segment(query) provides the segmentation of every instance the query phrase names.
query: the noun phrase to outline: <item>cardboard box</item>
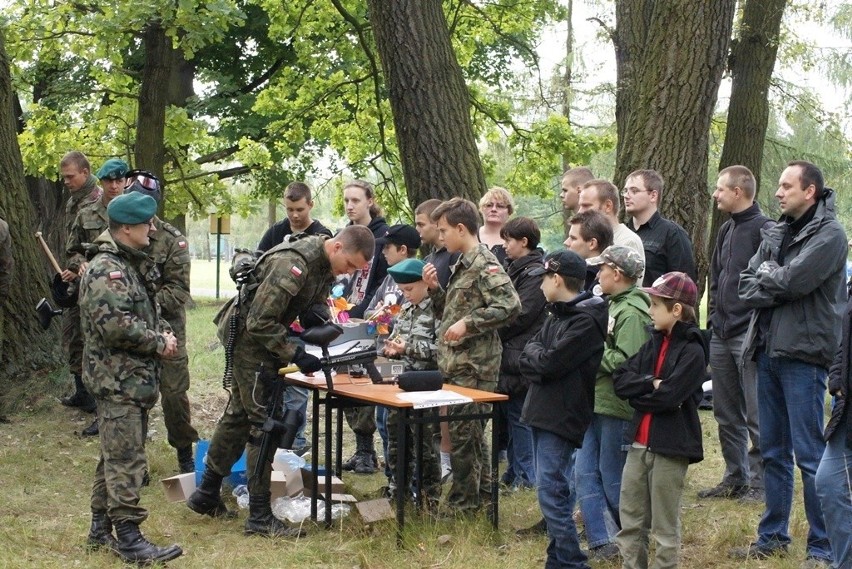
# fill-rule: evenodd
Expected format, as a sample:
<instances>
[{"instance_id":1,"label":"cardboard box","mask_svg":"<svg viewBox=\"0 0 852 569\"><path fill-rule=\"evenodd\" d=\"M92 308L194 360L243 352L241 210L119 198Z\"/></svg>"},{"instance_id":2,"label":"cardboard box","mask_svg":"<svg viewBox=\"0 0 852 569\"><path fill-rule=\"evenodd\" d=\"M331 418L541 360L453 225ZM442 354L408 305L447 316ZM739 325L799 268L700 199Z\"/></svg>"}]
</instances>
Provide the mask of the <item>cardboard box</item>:
<instances>
[{"instance_id":1,"label":"cardboard box","mask_svg":"<svg viewBox=\"0 0 852 569\"><path fill-rule=\"evenodd\" d=\"M184 501L196 490L196 480L195 473L185 473L163 479L162 482L167 500L171 502L179 502Z\"/></svg>"},{"instance_id":2,"label":"cardboard box","mask_svg":"<svg viewBox=\"0 0 852 569\"><path fill-rule=\"evenodd\" d=\"M325 476L313 476L311 470L308 468L301 468L301 474L305 495L309 495L313 488L315 483L318 483L318 493L325 492ZM345 485L342 480L336 477L332 476L331 490L333 494L344 493L345 489Z\"/></svg>"},{"instance_id":3,"label":"cardboard box","mask_svg":"<svg viewBox=\"0 0 852 569\"><path fill-rule=\"evenodd\" d=\"M270 488L271 492L271 501L281 497L294 497L303 493L303 485L301 472L297 470L286 473L279 470L273 470L271 474Z\"/></svg>"},{"instance_id":4,"label":"cardboard box","mask_svg":"<svg viewBox=\"0 0 852 569\"><path fill-rule=\"evenodd\" d=\"M331 498L332 503L356 503L358 500L353 495L340 493L332 493ZM325 495L320 493L319 498L325 500Z\"/></svg>"}]
</instances>

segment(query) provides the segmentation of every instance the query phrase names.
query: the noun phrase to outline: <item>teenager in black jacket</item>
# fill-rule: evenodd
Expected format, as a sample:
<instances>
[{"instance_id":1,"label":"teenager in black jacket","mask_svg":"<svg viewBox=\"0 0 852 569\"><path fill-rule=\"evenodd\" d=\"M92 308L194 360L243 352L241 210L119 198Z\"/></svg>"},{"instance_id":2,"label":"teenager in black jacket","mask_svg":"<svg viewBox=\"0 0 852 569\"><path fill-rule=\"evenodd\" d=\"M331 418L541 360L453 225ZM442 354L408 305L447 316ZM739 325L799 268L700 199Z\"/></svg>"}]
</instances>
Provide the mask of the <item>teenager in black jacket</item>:
<instances>
[{"instance_id":1,"label":"teenager in black jacket","mask_svg":"<svg viewBox=\"0 0 852 569\"><path fill-rule=\"evenodd\" d=\"M703 460L702 437L697 407L702 398L702 384L705 380L708 361L708 348L695 321L696 285L685 273L673 272L659 277L651 287L641 289L652 297L650 312L655 330L648 342L614 373L614 393L628 401L634 410L633 426L625 443L631 445L623 473L619 509L622 528L616 539L626 569L648 569L648 535L653 534L656 545L654 567L677 567L680 545L680 504L688 465Z\"/></svg>"}]
</instances>

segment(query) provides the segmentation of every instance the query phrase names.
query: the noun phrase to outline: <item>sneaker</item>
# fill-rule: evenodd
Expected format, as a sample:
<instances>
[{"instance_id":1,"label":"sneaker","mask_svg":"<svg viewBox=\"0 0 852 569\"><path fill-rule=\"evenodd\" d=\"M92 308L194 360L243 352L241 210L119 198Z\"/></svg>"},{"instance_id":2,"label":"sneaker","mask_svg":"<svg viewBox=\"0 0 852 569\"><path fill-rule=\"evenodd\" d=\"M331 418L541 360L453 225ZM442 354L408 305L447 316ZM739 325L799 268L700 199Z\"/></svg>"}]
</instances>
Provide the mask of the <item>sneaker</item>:
<instances>
[{"instance_id":1,"label":"sneaker","mask_svg":"<svg viewBox=\"0 0 852 569\"><path fill-rule=\"evenodd\" d=\"M596 547L590 549L589 554L589 558L596 560L607 561L616 559L620 554L619 550L616 544L612 543L610 543Z\"/></svg>"},{"instance_id":2,"label":"sneaker","mask_svg":"<svg viewBox=\"0 0 852 569\"><path fill-rule=\"evenodd\" d=\"M547 527L545 519L542 518L539 522L529 527L521 529L516 530L515 534L519 537L529 537L543 535L547 535Z\"/></svg>"},{"instance_id":3,"label":"sneaker","mask_svg":"<svg viewBox=\"0 0 852 569\"><path fill-rule=\"evenodd\" d=\"M452 469L450 465L441 465L441 484L445 484L452 481Z\"/></svg>"},{"instance_id":4,"label":"sneaker","mask_svg":"<svg viewBox=\"0 0 852 569\"><path fill-rule=\"evenodd\" d=\"M729 557L740 560L753 559L767 559L774 556L778 556L782 557L786 555L787 551L787 544L767 545L759 545L755 542L746 547L742 547L734 548L729 551Z\"/></svg>"},{"instance_id":5,"label":"sneaker","mask_svg":"<svg viewBox=\"0 0 852 569\"><path fill-rule=\"evenodd\" d=\"M801 565L801 569L823 569L831 567L831 561L826 559L810 555L808 555L805 560Z\"/></svg>"},{"instance_id":6,"label":"sneaker","mask_svg":"<svg viewBox=\"0 0 852 569\"><path fill-rule=\"evenodd\" d=\"M740 497L738 501L745 503L765 503L765 490L762 488L749 488L749 490Z\"/></svg>"},{"instance_id":7,"label":"sneaker","mask_svg":"<svg viewBox=\"0 0 852 569\"><path fill-rule=\"evenodd\" d=\"M699 491L697 495L700 498L713 498L738 499L745 495L749 490L749 486L745 485L735 485L720 483L720 484L712 488Z\"/></svg>"}]
</instances>

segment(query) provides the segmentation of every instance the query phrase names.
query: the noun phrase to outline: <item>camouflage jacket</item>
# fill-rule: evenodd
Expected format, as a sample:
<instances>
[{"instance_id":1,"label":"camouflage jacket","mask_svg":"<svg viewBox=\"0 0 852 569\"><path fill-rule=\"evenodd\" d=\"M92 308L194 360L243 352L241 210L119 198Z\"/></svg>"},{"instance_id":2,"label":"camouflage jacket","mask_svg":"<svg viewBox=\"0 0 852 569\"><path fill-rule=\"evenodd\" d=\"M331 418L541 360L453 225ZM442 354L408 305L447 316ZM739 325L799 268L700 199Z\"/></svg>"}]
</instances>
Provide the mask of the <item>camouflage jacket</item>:
<instances>
[{"instance_id":1,"label":"camouflage jacket","mask_svg":"<svg viewBox=\"0 0 852 569\"><path fill-rule=\"evenodd\" d=\"M5 220L0 219L0 302L9 295L11 281L14 264L12 249L12 242L9 227Z\"/></svg>"},{"instance_id":2,"label":"camouflage jacket","mask_svg":"<svg viewBox=\"0 0 852 569\"><path fill-rule=\"evenodd\" d=\"M159 354L166 348L153 292L146 284L138 268L140 263L145 257L145 253L125 246L114 241L110 233L106 231L94 241L98 248L81 280L79 303L84 341L83 366L83 379L86 386L96 398L118 403L135 405L144 408L150 408L156 403L158 395Z\"/></svg>"},{"instance_id":3,"label":"camouflage jacket","mask_svg":"<svg viewBox=\"0 0 852 569\"><path fill-rule=\"evenodd\" d=\"M190 300L190 258L188 242L177 228L155 216L154 220L156 231L150 235L150 245L144 250L148 257L140 264L140 270L148 283L156 292L156 300L159 304L162 318L166 320L177 337L183 350L186 323L185 306ZM181 352L179 356L185 355Z\"/></svg>"},{"instance_id":4,"label":"camouflage jacket","mask_svg":"<svg viewBox=\"0 0 852 569\"><path fill-rule=\"evenodd\" d=\"M67 268L75 273L86 260L86 248L96 240L108 227L108 222L107 208L102 199L97 200L84 206L77 213L70 230L66 244Z\"/></svg>"},{"instance_id":5,"label":"camouflage jacket","mask_svg":"<svg viewBox=\"0 0 852 569\"><path fill-rule=\"evenodd\" d=\"M330 263L323 246L327 236L305 236L298 240L280 244L267 251L256 263L254 270L256 284L244 284L239 295L228 302L213 321L218 325L219 339L227 346L230 321L238 309L238 317L233 357L248 359L259 363L273 359L281 363L290 362L297 346L288 341L289 326L301 313L318 303L325 305L333 280Z\"/></svg>"},{"instance_id":6,"label":"camouflage jacket","mask_svg":"<svg viewBox=\"0 0 852 569\"><path fill-rule=\"evenodd\" d=\"M405 369L420 371L437 369L437 362L436 329L439 323L435 318L432 309L432 300L427 297L418 304L406 303L397 317L394 333L404 340L406 344L405 350L401 357L405 365Z\"/></svg>"},{"instance_id":7,"label":"camouflage jacket","mask_svg":"<svg viewBox=\"0 0 852 569\"><path fill-rule=\"evenodd\" d=\"M99 200L103 190L98 185L98 180L94 175L90 175L89 179L79 191L71 193L66 205L66 236L70 233L78 212L85 207Z\"/></svg>"},{"instance_id":8,"label":"camouflage jacket","mask_svg":"<svg viewBox=\"0 0 852 569\"><path fill-rule=\"evenodd\" d=\"M502 348L497 329L511 322L519 314L521 307L519 297L504 269L485 245L480 245L461 256L453 268L446 291L442 289L430 291L435 317L442 321L437 333L439 370L451 382L490 391L495 389L500 366ZM459 320L464 320L468 334L459 340L447 341L443 339L445 332Z\"/></svg>"}]
</instances>

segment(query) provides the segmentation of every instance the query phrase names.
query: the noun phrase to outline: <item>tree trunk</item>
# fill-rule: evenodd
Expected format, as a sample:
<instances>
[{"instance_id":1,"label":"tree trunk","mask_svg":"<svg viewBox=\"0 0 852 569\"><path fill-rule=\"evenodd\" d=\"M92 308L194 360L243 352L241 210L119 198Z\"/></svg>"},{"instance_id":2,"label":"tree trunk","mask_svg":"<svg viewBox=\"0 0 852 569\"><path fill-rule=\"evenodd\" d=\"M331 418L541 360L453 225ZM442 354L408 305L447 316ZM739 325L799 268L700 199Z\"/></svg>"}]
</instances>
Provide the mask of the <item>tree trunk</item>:
<instances>
[{"instance_id":1,"label":"tree trunk","mask_svg":"<svg viewBox=\"0 0 852 569\"><path fill-rule=\"evenodd\" d=\"M707 184L708 158L708 133L731 36L735 0L718 0L703 2L691 0L671 0L664 2L649 0L619 0L616 4L616 29L614 37L617 65L616 117L618 134L615 183L621 185L631 171L641 168L656 169L666 181L661 210L663 215L682 225L691 238L699 275L699 291L702 291L708 265L705 244L705 233L709 200Z\"/></svg>"},{"instance_id":2,"label":"tree trunk","mask_svg":"<svg viewBox=\"0 0 852 569\"><path fill-rule=\"evenodd\" d=\"M470 96L452 46L449 32L440 0L369 0L370 19L387 85L408 197L412 207L430 198L447 199L458 195L476 202L487 188L470 118Z\"/></svg>"},{"instance_id":3,"label":"tree trunk","mask_svg":"<svg viewBox=\"0 0 852 569\"><path fill-rule=\"evenodd\" d=\"M719 165L719 170L732 165L743 165L749 168L756 177L758 192L760 188L763 153L769 118L768 91L777 54L781 24L787 0L748 0L745 4L742 20L737 37L732 43L729 64L732 76L732 85L724 143ZM708 251L712 252L720 226L729 216L713 207L708 244Z\"/></svg>"},{"instance_id":4,"label":"tree trunk","mask_svg":"<svg viewBox=\"0 0 852 569\"><path fill-rule=\"evenodd\" d=\"M566 53L565 70L563 81L562 113L566 118L570 125L571 105L573 98L572 76L574 55L573 10L573 0L568 0L566 9L567 13ZM560 198L559 206L562 211L564 235L567 239L570 229L570 220L573 216L573 212L563 209ZM565 152L562 157L563 172L568 170L571 166L569 154ZM560 195L557 190L557 195ZM561 185L561 178L559 182Z\"/></svg>"},{"instance_id":5,"label":"tree trunk","mask_svg":"<svg viewBox=\"0 0 852 569\"><path fill-rule=\"evenodd\" d=\"M59 326L54 324L47 332L42 331L34 314L34 308L40 297L49 295L43 254L39 249L33 234L36 229L33 208L23 174L23 165L17 138L16 121L13 111L14 94L10 74L8 57L5 50L5 31L0 27L0 178L3 182L4 191L0 193L0 215L8 222L12 237L15 266L9 298L3 299L0 308L3 312L5 335L7 339L4 345L0 370L6 379L22 377L44 367L61 365L61 343L58 336Z\"/></svg>"},{"instance_id":6,"label":"tree trunk","mask_svg":"<svg viewBox=\"0 0 852 569\"><path fill-rule=\"evenodd\" d=\"M169 100L169 88L173 58L171 38L167 37L164 29L159 22L151 20L146 26L143 39L145 54L145 60L139 96L139 106L135 147L135 167L150 171L163 180L165 149L164 139L166 110ZM159 212L162 216L162 203Z\"/></svg>"}]
</instances>

